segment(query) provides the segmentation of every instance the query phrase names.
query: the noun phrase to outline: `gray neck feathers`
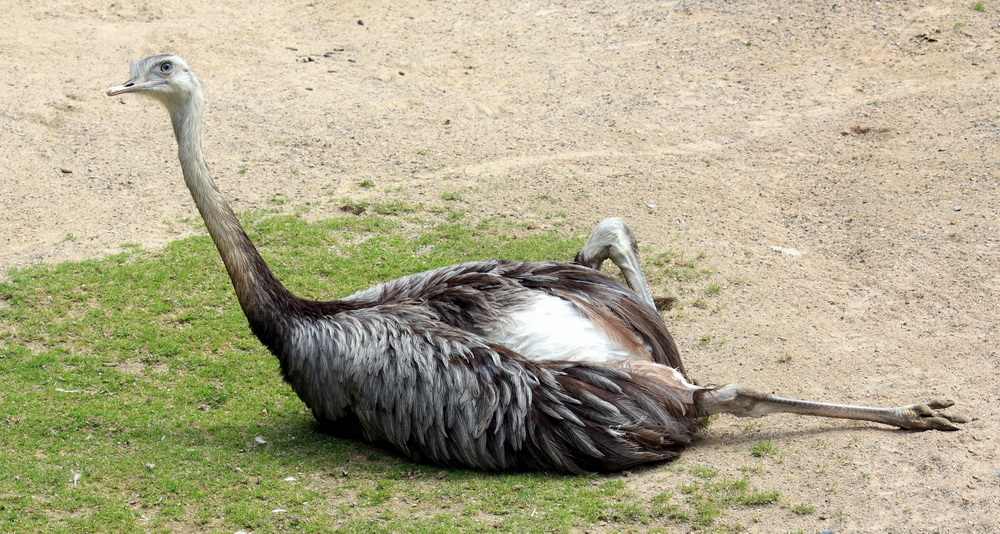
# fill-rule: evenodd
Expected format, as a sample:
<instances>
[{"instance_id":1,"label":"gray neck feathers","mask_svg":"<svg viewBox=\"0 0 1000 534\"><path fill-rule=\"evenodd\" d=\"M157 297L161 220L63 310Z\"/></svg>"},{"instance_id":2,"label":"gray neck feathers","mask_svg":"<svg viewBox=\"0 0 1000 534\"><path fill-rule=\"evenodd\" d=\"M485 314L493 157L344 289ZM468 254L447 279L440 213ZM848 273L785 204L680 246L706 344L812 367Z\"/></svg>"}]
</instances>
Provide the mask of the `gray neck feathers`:
<instances>
[{"instance_id":1,"label":"gray neck feathers","mask_svg":"<svg viewBox=\"0 0 1000 534\"><path fill-rule=\"evenodd\" d=\"M184 178L199 211L228 271L243 311L253 325L256 317L271 316L270 312L281 306L291 296L274 276L246 234L231 208L223 198L217 186L210 176L202 151L202 95L198 92L183 100L168 103Z\"/></svg>"}]
</instances>

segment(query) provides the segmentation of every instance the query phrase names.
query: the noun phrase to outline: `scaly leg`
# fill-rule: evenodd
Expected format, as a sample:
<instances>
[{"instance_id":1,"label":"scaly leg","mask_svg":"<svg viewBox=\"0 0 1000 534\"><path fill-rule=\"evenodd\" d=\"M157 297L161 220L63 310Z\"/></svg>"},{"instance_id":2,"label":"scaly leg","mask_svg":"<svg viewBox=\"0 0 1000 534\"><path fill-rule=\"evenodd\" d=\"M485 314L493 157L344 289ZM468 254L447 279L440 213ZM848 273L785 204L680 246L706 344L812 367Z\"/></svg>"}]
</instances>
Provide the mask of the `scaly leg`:
<instances>
[{"instance_id":1,"label":"scaly leg","mask_svg":"<svg viewBox=\"0 0 1000 534\"><path fill-rule=\"evenodd\" d=\"M627 224L621 218L607 218L599 223L594 229L587 241L576 256L574 262L585 267L600 271L602 263L608 258L620 268L629 287L652 309L657 309L639 260L637 245L633 234Z\"/></svg>"},{"instance_id":2,"label":"scaly leg","mask_svg":"<svg viewBox=\"0 0 1000 534\"><path fill-rule=\"evenodd\" d=\"M949 400L936 400L923 404L914 404L891 408L885 408L831 404L785 398L769 394L764 394L736 384L702 390L698 404L705 414L728 413L742 417L758 417L772 413L782 412L825 417L862 420L876 422L912 430L959 430L957 424L968 423L971 419L965 416L941 411L955 404Z\"/></svg>"}]
</instances>

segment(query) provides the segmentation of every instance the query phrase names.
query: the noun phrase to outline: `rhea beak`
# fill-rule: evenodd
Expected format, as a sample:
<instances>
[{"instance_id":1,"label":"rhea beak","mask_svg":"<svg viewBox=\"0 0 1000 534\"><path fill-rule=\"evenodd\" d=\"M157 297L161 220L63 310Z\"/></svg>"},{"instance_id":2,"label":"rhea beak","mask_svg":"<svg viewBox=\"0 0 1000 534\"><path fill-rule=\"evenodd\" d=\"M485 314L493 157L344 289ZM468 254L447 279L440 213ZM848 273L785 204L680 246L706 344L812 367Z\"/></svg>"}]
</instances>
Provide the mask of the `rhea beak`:
<instances>
[{"instance_id":1,"label":"rhea beak","mask_svg":"<svg viewBox=\"0 0 1000 534\"><path fill-rule=\"evenodd\" d=\"M111 87L107 89L107 96L114 96L125 93L139 91L153 87L162 82L155 80L140 82L138 77L134 77L123 84Z\"/></svg>"}]
</instances>

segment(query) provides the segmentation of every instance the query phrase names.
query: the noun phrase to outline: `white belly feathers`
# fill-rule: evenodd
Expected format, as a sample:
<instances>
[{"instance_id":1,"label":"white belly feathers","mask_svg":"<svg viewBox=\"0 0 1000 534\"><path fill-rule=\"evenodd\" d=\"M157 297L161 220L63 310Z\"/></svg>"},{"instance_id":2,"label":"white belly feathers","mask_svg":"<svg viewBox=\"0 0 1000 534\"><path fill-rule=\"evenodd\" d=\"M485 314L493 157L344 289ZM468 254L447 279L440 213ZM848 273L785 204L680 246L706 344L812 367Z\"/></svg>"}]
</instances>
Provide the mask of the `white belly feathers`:
<instances>
[{"instance_id":1,"label":"white belly feathers","mask_svg":"<svg viewBox=\"0 0 1000 534\"><path fill-rule=\"evenodd\" d=\"M613 362L644 359L627 351L622 345L612 339L570 303L558 297L541 294L528 305L511 313L484 336L489 341L506 347L531 360L562 360L586 362Z\"/></svg>"}]
</instances>

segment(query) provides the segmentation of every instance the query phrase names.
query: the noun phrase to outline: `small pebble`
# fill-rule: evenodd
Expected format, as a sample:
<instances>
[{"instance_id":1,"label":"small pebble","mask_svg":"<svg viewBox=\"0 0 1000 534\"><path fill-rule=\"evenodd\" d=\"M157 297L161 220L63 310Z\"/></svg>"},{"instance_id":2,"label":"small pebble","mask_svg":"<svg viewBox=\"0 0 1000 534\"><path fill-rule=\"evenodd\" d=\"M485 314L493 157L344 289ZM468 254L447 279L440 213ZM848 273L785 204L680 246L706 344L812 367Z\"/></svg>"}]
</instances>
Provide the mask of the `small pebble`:
<instances>
[{"instance_id":1,"label":"small pebble","mask_svg":"<svg viewBox=\"0 0 1000 534\"><path fill-rule=\"evenodd\" d=\"M786 256L801 256L802 254L800 251L794 248L777 246L771 246L770 248L776 252Z\"/></svg>"}]
</instances>

